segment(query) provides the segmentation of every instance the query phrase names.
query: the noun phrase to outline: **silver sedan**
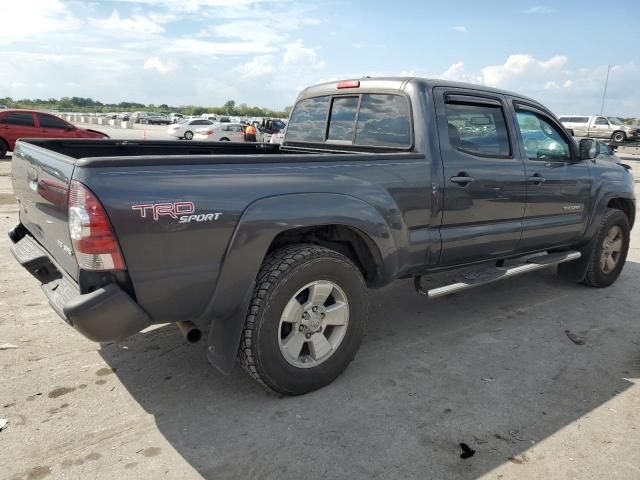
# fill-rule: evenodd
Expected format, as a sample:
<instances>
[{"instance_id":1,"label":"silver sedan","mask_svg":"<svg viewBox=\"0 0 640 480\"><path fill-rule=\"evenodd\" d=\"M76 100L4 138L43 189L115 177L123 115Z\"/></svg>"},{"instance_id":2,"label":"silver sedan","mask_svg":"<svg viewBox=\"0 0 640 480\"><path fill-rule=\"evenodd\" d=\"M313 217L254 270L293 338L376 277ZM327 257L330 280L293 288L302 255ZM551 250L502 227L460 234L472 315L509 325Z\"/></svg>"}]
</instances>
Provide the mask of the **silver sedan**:
<instances>
[{"instance_id":1,"label":"silver sedan","mask_svg":"<svg viewBox=\"0 0 640 480\"><path fill-rule=\"evenodd\" d=\"M181 139L192 140L195 132L197 129L212 125L215 123L211 121L204 119L187 119L175 124L170 125L167 132L170 136L175 137Z\"/></svg>"}]
</instances>

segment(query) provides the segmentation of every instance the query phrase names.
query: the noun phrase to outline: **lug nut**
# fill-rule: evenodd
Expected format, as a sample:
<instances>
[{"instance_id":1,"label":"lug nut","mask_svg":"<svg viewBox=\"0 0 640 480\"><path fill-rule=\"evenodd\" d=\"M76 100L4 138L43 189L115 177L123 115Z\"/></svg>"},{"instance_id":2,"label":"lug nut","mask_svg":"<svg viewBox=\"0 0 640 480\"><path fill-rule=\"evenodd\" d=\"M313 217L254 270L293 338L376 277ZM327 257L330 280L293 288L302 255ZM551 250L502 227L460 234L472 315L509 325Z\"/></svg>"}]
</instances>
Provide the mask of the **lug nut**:
<instances>
[{"instance_id":1,"label":"lug nut","mask_svg":"<svg viewBox=\"0 0 640 480\"><path fill-rule=\"evenodd\" d=\"M302 316L303 319L307 319L309 316L310 315L306 312L304 312Z\"/></svg>"},{"instance_id":2,"label":"lug nut","mask_svg":"<svg viewBox=\"0 0 640 480\"><path fill-rule=\"evenodd\" d=\"M324 319L326 315L323 313L321 315L321 319Z\"/></svg>"},{"instance_id":3,"label":"lug nut","mask_svg":"<svg viewBox=\"0 0 640 480\"><path fill-rule=\"evenodd\" d=\"M310 335L312 334L308 333L304 335L306 336L305 337L308 339L312 336Z\"/></svg>"},{"instance_id":4,"label":"lug nut","mask_svg":"<svg viewBox=\"0 0 640 480\"><path fill-rule=\"evenodd\" d=\"M318 307L316 306L315 305L312 309L312 310L314 313L318 311Z\"/></svg>"},{"instance_id":5,"label":"lug nut","mask_svg":"<svg viewBox=\"0 0 640 480\"><path fill-rule=\"evenodd\" d=\"M304 330L304 326L302 325L299 326L299 331L303 331Z\"/></svg>"}]
</instances>

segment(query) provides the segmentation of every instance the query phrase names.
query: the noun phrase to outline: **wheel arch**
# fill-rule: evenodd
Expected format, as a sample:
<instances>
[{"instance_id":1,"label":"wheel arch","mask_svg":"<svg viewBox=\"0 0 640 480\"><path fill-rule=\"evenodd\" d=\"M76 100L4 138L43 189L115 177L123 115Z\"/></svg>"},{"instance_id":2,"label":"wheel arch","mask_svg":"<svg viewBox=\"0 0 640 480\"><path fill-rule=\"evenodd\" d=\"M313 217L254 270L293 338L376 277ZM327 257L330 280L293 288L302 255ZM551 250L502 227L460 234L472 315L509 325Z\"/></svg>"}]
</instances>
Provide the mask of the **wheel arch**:
<instances>
[{"instance_id":1,"label":"wheel arch","mask_svg":"<svg viewBox=\"0 0 640 480\"><path fill-rule=\"evenodd\" d=\"M243 327L247 308L254 289L256 276L265 257L277 248L296 243L315 243L338 251L353 260L361 270L369 286L381 286L394 277L398 269L397 251L390 228L380 213L371 205L357 198L341 194L312 193L286 195L264 198L253 203L243 212L227 249L213 297L203 317L212 322L209 331L207 356L210 362L223 373L229 373L233 366Z\"/></svg>"},{"instance_id":2,"label":"wheel arch","mask_svg":"<svg viewBox=\"0 0 640 480\"><path fill-rule=\"evenodd\" d=\"M620 210L627 216L631 228L633 227L635 220L635 204L631 199L627 198L618 197L614 197L609 200L606 207L615 209Z\"/></svg>"},{"instance_id":3,"label":"wheel arch","mask_svg":"<svg viewBox=\"0 0 640 480\"><path fill-rule=\"evenodd\" d=\"M373 288L380 286L384 283L384 273L382 268L383 262L381 253L371 237L358 228L343 224L325 224L291 229L280 232L272 241L268 249L267 254L291 244L308 243L326 247L342 254L354 262L363 276L368 287Z\"/></svg>"}]
</instances>

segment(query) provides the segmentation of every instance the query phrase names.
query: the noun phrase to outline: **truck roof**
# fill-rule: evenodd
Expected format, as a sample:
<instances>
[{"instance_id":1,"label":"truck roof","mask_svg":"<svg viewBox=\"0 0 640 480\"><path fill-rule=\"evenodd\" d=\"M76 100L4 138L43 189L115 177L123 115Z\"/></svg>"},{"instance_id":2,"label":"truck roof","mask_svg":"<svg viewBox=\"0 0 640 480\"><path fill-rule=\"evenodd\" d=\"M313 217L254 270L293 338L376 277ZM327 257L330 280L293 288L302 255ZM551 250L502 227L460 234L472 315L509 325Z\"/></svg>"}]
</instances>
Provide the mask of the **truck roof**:
<instances>
[{"instance_id":1,"label":"truck roof","mask_svg":"<svg viewBox=\"0 0 640 480\"><path fill-rule=\"evenodd\" d=\"M539 102L520 94L487 86L463 82L458 82L447 80L417 77L365 77L361 78L344 79L323 83L308 87L300 93L299 98L316 96L326 93L335 94L339 82L360 82L359 89L365 89L402 90L409 84L416 84L420 86L429 88L434 87L454 87L463 88L508 95L531 101L538 104Z\"/></svg>"}]
</instances>

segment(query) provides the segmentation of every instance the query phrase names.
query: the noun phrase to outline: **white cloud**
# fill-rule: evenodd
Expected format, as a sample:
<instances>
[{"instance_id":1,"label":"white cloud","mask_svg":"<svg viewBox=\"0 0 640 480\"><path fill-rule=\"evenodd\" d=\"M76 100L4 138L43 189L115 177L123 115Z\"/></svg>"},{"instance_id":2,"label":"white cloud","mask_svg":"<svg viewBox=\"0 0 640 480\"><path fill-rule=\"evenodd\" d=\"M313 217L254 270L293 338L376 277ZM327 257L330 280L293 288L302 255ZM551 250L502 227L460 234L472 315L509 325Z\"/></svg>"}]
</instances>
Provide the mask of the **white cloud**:
<instances>
[{"instance_id":1,"label":"white cloud","mask_svg":"<svg viewBox=\"0 0 640 480\"><path fill-rule=\"evenodd\" d=\"M159 6L166 8L174 12L181 12L194 13L206 9L235 8L245 8L260 2L262 0L174 0L113 0L119 3L145 4L158 7Z\"/></svg>"},{"instance_id":2,"label":"white cloud","mask_svg":"<svg viewBox=\"0 0 640 480\"><path fill-rule=\"evenodd\" d=\"M364 47L364 44L362 43L352 43L351 46L356 49L360 49Z\"/></svg>"},{"instance_id":3,"label":"white cloud","mask_svg":"<svg viewBox=\"0 0 640 480\"><path fill-rule=\"evenodd\" d=\"M516 78L526 76L531 79L542 72L548 72L552 70L560 70L568 61L567 56L557 55L547 60L539 60L528 54L515 54L509 56L504 64L484 67L481 71L480 77L481 83L496 87L508 85Z\"/></svg>"},{"instance_id":4,"label":"white cloud","mask_svg":"<svg viewBox=\"0 0 640 480\"><path fill-rule=\"evenodd\" d=\"M282 39L282 34L275 28L270 26L263 21L259 20L243 20L222 24L214 27L213 31L218 37L238 39L241 40L269 44L276 43Z\"/></svg>"},{"instance_id":5,"label":"white cloud","mask_svg":"<svg viewBox=\"0 0 640 480\"><path fill-rule=\"evenodd\" d=\"M283 58L283 63L286 65L303 65L318 69L324 68L325 64L323 60L318 58L318 56L314 48L304 47L303 41L299 40L295 42L287 44Z\"/></svg>"},{"instance_id":6,"label":"white cloud","mask_svg":"<svg viewBox=\"0 0 640 480\"><path fill-rule=\"evenodd\" d=\"M275 68L273 64L274 59L272 55L261 55L254 58L249 62L239 66L235 69L246 78L257 78L274 72Z\"/></svg>"},{"instance_id":7,"label":"white cloud","mask_svg":"<svg viewBox=\"0 0 640 480\"><path fill-rule=\"evenodd\" d=\"M522 13L527 14L549 14L555 12L555 9L549 6L534 6L529 8L522 11Z\"/></svg>"},{"instance_id":8,"label":"white cloud","mask_svg":"<svg viewBox=\"0 0 640 480\"><path fill-rule=\"evenodd\" d=\"M76 18L72 14L60 0L31 0L27 6L23 0L0 0L0 17L1 21L0 36L0 45L35 39L43 37L49 33L70 31L80 26L82 22Z\"/></svg>"},{"instance_id":9,"label":"white cloud","mask_svg":"<svg viewBox=\"0 0 640 480\"><path fill-rule=\"evenodd\" d=\"M475 71L467 71L462 61L453 64L445 71L436 75L416 73L420 75L487 85L501 88L532 97L542 102L558 114L570 112L588 114L599 110L607 70L607 66L603 65L587 68L573 68L567 56L558 55L545 59L539 59L527 54L516 54L509 56L502 65L490 65ZM605 111L612 115L627 116L637 116L640 112L640 102L635 91L635 86L640 84L640 65L633 62L611 66Z\"/></svg>"},{"instance_id":10,"label":"white cloud","mask_svg":"<svg viewBox=\"0 0 640 480\"><path fill-rule=\"evenodd\" d=\"M452 30L463 33L467 33L467 28L464 26L455 26L451 28L453 29Z\"/></svg>"},{"instance_id":11,"label":"white cloud","mask_svg":"<svg viewBox=\"0 0 640 480\"><path fill-rule=\"evenodd\" d=\"M111 15L111 16L105 19L92 19L91 23L98 27L115 33L126 32L136 34L154 34L163 33L165 30L160 24L148 17L137 15L130 18L121 18L120 14L118 10L114 10Z\"/></svg>"},{"instance_id":12,"label":"white cloud","mask_svg":"<svg viewBox=\"0 0 640 480\"><path fill-rule=\"evenodd\" d=\"M190 53L196 55L237 55L257 53L267 53L275 51L277 48L267 45L262 45L258 43L249 41L237 42L215 42L186 38L181 38L170 41L166 48L167 52L177 52Z\"/></svg>"},{"instance_id":13,"label":"white cloud","mask_svg":"<svg viewBox=\"0 0 640 480\"><path fill-rule=\"evenodd\" d=\"M161 73L166 73L171 71L175 68L175 64L168 60L163 62L158 56L148 58L144 63L143 66L145 70L155 70Z\"/></svg>"},{"instance_id":14,"label":"white cloud","mask_svg":"<svg viewBox=\"0 0 640 480\"><path fill-rule=\"evenodd\" d=\"M449 80L461 80L464 70L464 62L461 61L453 64L444 72L437 77Z\"/></svg>"}]
</instances>

